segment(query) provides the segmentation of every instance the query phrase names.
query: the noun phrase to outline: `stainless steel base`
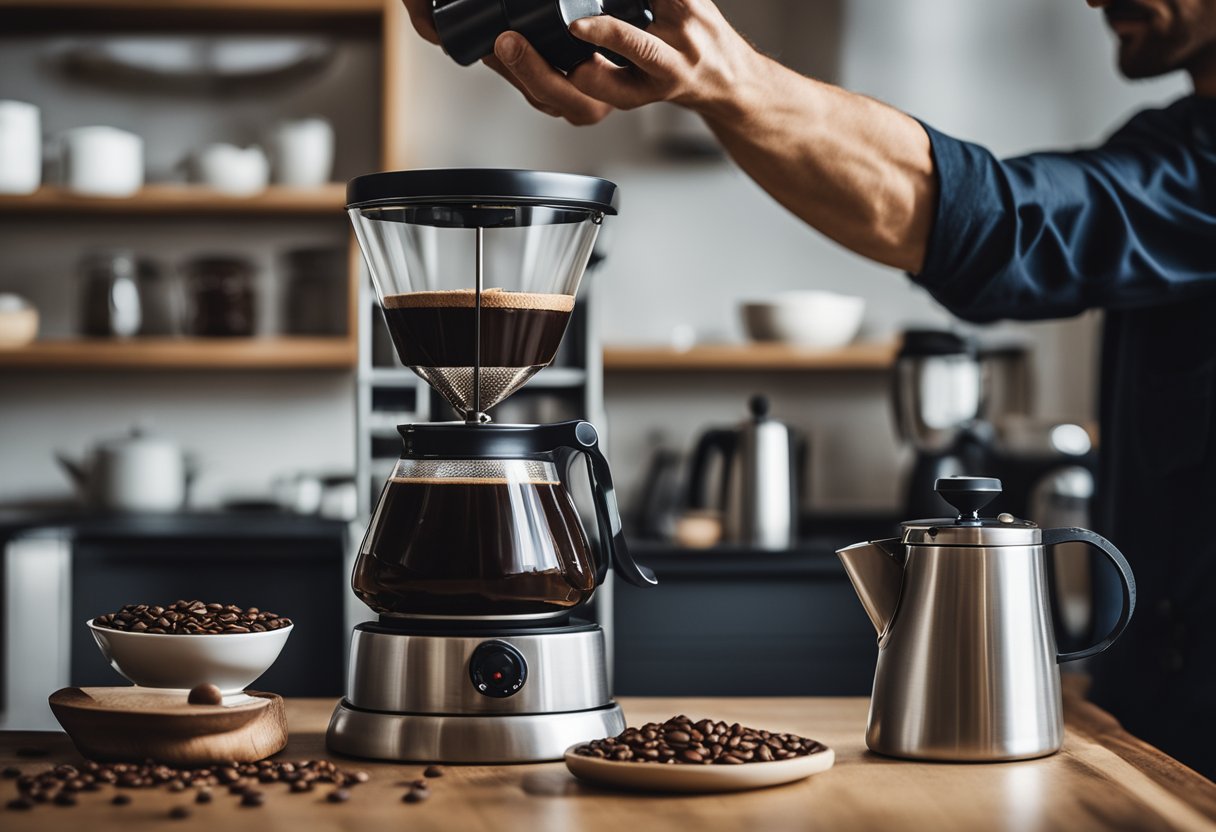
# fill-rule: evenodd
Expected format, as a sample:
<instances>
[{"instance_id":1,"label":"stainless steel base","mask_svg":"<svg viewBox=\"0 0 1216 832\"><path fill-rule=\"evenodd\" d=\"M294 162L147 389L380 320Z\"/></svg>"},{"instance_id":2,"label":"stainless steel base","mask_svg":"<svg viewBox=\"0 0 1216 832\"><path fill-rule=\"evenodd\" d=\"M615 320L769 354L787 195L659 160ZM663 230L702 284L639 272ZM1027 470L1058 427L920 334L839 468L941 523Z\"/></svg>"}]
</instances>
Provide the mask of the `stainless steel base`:
<instances>
[{"instance_id":1,"label":"stainless steel base","mask_svg":"<svg viewBox=\"0 0 1216 832\"><path fill-rule=\"evenodd\" d=\"M343 755L381 760L480 764L540 762L561 759L565 750L576 743L619 734L626 726L622 710L615 703L594 710L540 714L451 715L382 713L355 709L344 699L335 710L327 732L327 745L330 750Z\"/></svg>"}]
</instances>

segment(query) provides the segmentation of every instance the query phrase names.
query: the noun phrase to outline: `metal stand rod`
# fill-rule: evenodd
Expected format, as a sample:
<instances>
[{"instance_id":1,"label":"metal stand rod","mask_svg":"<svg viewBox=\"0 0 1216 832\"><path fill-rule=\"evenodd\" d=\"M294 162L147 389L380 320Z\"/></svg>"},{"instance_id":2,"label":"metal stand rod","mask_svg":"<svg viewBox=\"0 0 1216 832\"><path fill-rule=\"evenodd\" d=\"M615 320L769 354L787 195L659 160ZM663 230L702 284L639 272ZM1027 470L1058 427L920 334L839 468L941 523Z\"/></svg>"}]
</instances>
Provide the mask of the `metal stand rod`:
<instances>
[{"instance_id":1,"label":"metal stand rod","mask_svg":"<svg viewBox=\"0 0 1216 832\"><path fill-rule=\"evenodd\" d=\"M481 349L481 325L482 295L484 283L484 228L479 226L476 230L475 268L476 272L475 293L475 357L473 371L473 406L471 415L466 420L477 424L483 421L480 397Z\"/></svg>"}]
</instances>

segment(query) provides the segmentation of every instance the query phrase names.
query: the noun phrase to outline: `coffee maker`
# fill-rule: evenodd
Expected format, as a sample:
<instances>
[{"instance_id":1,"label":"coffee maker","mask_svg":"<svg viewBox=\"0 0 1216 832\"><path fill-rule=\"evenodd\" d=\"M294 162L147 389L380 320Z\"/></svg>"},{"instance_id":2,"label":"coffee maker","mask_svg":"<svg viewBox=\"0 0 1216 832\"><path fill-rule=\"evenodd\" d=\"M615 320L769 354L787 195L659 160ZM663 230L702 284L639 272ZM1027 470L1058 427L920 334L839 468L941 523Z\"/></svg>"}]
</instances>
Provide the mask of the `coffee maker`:
<instances>
[{"instance_id":1,"label":"coffee maker","mask_svg":"<svg viewBox=\"0 0 1216 832\"><path fill-rule=\"evenodd\" d=\"M1030 419L1028 412L1031 395L1029 373L1023 348L980 346L970 339L944 330L908 330L895 362L893 399L898 432L917 452L906 486L905 512L914 518L947 514L951 507L933 490L937 479L962 475L999 477L1005 488L992 505L995 512L1027 517L1044 525L1086 525L1087 512L1077 513L1078 494L1092 494L1096 455L1086 429L1076 424Z\"/></svg>"},{"instance_id":2,"label":"coffee maker","mask_svg":"<svg viewBox=\"0 0 1216 832\"><path fill-rule=\"evenodd\" d=\"M348 185L348 210L400 360L438 391L462 418L459 422L402 425L403 452L375 507L354 567L352 590L380 619L355 627L346 692L331 720L326 743L336 753L377 759L469 763L557 760L571 744L620 733L626 723L609 690L604 633L598 625L574 617L615 567L618 575L638 587L656 584L653 572L634 563L623 535L612 479L595 427L586 421L539 425L495 424L488 413L555 358L603 218L618 212L617 186L594 177L525 171L465 169L390 172L358 177ZM599 551L594 553L569 490L573 464L584 460L595 506Z\"/></svg>"}]
</instances>

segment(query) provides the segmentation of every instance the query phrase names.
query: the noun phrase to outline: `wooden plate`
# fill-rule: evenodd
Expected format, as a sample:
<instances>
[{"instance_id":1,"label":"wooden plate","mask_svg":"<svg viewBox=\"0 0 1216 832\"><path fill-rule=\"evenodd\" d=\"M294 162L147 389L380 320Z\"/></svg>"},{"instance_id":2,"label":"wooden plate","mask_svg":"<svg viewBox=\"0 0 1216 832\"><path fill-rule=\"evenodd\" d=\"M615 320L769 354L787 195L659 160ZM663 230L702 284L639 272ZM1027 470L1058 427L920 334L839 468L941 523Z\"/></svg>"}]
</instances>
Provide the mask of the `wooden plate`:
<instances>
[{"instance_id":1,"label":"wooden plate","mask_svg":"<svg viewBox=\"0 0 1216 832\"><path fill-rule=\"evenodd\" d=\"M254 692L225 696L223 705L192 705L187 702L188 691L127 687L73 687L56 691L49 699L50 708L79 751L91 760L137 762L150 758L168 764L199 766L225 762L255 762L281 751L287 740L287 727L282 698L275 694Z\"/></svg>"},{"instance_id":2,"label":"wooden plate","mask_svg":"<svg viewBox=\"0 0 1216 832\"><path fill-rule=\"evenodd\" d=\"M576 755L571 747L564 756L567 767L576 777L598 785L637 791L694 793L730 792L768 787L795 782L827 770L834 764L835 754L830 748L806 756L777 761L729 765L709 765L620 762Z\"/></svg>"}]
</instances>

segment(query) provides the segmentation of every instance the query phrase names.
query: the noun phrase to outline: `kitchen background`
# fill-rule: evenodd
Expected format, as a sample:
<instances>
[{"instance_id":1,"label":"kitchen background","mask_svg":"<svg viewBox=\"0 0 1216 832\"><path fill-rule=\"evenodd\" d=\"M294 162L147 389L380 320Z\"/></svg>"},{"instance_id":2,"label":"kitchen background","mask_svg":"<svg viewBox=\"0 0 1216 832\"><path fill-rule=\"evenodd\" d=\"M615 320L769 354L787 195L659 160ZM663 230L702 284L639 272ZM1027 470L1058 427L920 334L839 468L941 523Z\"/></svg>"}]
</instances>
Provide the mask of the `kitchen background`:
<instances>
[{"instance_id":1,"label":"kitchen background","mask_svg":"<svg viewBox=\"0 0 1216 832\"><path fill-rule=\"evenodd\" d=\"M277 123L319 114L336 133L335 181L382 167L493 166L565 170L600 174L620 184L624 203L604 234L605 262L585 281L594 337L612 349L746 342L739 304L793 289L828 289L866 299L861 341L886 342L910 325L955 326L945 313L900 275L846 253L784 212L671 110L616 114L598 127L577 129L538 114L487 68L461 69L412 34L395 4L353 3L363 13L332 14L338 3L260 4L285 16L207 17L205 2L144 4L87 2L63 3L64 13L29 11L39 4L1 1L0 98L36 103L48 139L82 125L109 124L143 136L148 182L183 180L182 160L212 142L262 143ZM1002 155L1096 142L1136 109L1175 98L1185 90L1181 78L1129 85L1114 73L1111 40L1099 15L1079 0L990 3L946 0L726 0L725 13L762 48L802 71L878 97L950 133L978 141ZM276 480L296 472L351 473L360 450L354 340L338 336L305 370L281 358L233 361L234 369L205 359L131 368L0 352L0 505L43 505L72 499L73 486L55 461L57 451L81 457L94 442L142 425L181 442L199 465L190 507L209 510L238 499L266 499ZM604 369L602 422L625 505L638 501L656 447L685 452L704 429L741 420L749 395L762 391L772 399L774 415L810 436L810 472L803 505L817 517L900 512L904 480L913 457L894 432L888 373L871 369L708 371L631 369L610 359ZM21 294L38 308L44 340L76 336L80 261L86 251L128 247L174 271L196 254L240 253L256 263L261 298L255 330L266 337L284 331L284 253L297 247L348 246L349 231L337 197L329 210L314 210L286 198L266 209L81 210L68 200L7 197L0 203L0 291ZM208 40L292 35L319 46L325 57L299 78L171 86L80 70L80 55L107 38L166 33ZM986 328L981 335L1029 346L1034 390L1033 416L1087 423L1094 414L1097 314L1063 322ZM821 607L863 622L844 583Z\"/></svg>"}]
</instances>

